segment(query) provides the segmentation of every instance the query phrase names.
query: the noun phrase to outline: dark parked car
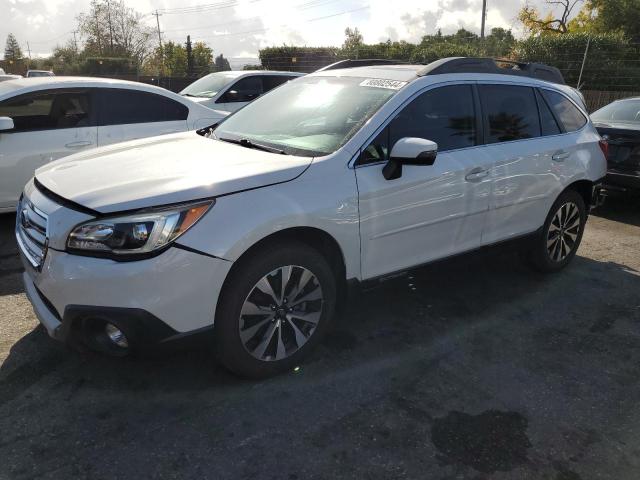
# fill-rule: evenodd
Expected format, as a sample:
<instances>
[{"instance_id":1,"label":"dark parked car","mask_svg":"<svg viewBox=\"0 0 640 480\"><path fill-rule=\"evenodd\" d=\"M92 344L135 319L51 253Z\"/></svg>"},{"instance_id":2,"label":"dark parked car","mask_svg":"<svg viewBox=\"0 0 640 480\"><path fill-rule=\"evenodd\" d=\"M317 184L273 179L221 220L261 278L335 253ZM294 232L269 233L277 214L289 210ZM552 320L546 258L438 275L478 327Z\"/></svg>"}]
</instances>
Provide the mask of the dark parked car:
<instances>
[{"instance_id":1,"label":"dark parked car","mask_svg":"<svg viewBox=\"0 0 640 480\"><path fill-rule=\"evenodd\" d=\"M615 101L592 114L591 117L595 126L604 139L608 141L609 146L607 158L608 166L605 182L609 191L633 191L640 194L640 97Z\"/></svg>"}]
</instances>

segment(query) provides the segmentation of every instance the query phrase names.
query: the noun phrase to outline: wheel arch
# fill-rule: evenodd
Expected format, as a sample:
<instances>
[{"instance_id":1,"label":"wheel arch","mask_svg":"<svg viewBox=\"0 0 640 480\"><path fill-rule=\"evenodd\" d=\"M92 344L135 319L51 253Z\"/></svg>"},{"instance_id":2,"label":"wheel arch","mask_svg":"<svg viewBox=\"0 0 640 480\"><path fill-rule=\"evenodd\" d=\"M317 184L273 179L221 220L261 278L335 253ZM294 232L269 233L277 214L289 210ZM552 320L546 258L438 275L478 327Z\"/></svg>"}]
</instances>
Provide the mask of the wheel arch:
<instances>
[{"instance_id":1,"label":"wheel arch","mask_svg":"<svg viewBox=\"0 0 640 480\"><path fill-rule=\"evenodd\" d=\"M297 226L283 229L268 235L255 242L241 254L234 263L225 280L225 285L235 270L241 267L244 261L258 251L274 244L283 244L287 242L296 242L305 244L318 251L326 259L334 274L339 288L346 283L346 266L344 253L339 243L332 235L325 231L316 227L304 226Z\"/></svg>"},{"instance_id":2,"label":"wheel arch","mask_svg":"<svg viewBox=\"0 0 640 480\"><path fill-rule=\"evenodd\" d=\"M592 203L593 189L594 184L591 180L583 179L574 181L574 182L570 184L562 191L558 197L565 192L569 190L575 191L580 194L584 201L587 213L589 212L589 208Z\"/></svg>"}]
</instances>

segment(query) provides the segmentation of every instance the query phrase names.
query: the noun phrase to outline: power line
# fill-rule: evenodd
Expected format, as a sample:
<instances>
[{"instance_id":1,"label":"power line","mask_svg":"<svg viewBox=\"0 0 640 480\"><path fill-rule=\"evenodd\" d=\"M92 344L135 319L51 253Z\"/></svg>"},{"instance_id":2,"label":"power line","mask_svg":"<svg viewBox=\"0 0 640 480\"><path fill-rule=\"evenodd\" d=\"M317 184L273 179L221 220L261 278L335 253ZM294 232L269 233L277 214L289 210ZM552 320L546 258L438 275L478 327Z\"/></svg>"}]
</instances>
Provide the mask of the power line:
<instances>
[{"instance_id":1,"label":"power line","mask_svg":"<svg viewBox=\"0 0 640 480\"><path fill-rule=\"evenodd\" d=\"M282 24L277 26L237 32L233 32L216 34L206 36L201 38L207 39L208 38L215 38L238 35L257 33L261 33L270 30L289 26L286 24ZM372 8L368 5L362 7L340 12L333 14L302 20L302 23L309 23L339 16L360 11L366 10Z\"/></svg>"},{"instance_id":2,"label":"power line","mask_svg":"<svg viewBox=\"0 0 640 480\"><path fill-rule=\"evenodd\" d=\"M173 32L188 32L200 30L206 30L219 27L224 27L231 25L259 20L263 17L257 16L237 20L209 25L188 28L165 29L164 33ZM321 2L307 2L293 7L291 8L303 10L326 5L330 3L334 3L342 0L324 0ZM309 4L314 3L314 6Z\"/></svg>"},{"instance_id":3,"label":"power line","mask_svg":"<svg viewBox=\"0 0 640 480\"><path fill-rule=\"evenodd\" d=\"M182 7L168 8L160 9L158 10L164 14L175 14L198 13L206 11L230 8L239 5L238 0L224 0L224 1L208 4L204 4ZM252 0L252 3L258 1L263 1L261 0Z\"/></svg>"}]
</instances>

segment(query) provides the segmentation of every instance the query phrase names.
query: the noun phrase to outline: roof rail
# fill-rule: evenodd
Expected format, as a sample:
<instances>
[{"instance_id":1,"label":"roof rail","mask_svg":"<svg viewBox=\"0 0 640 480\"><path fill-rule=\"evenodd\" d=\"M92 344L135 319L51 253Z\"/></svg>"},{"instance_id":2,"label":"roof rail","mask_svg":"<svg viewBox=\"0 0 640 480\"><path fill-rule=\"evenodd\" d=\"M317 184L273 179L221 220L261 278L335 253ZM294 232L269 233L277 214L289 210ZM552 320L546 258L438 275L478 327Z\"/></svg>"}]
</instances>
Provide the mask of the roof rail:
<instances>
[{"instance_id":1,"label":"roof rail","mask_svg":"<svg viewBox=\"0 0 640 480\"><path fill-rule=\"evenodd\" d=\"M483 73L524 76L538 79L560 84L566 84L562 74L557 68L539 63L526 63L507 60L488 58L458 57L450 57L438 60L427 65L418 72L418 76L454 73Z\"/></svg>"},{"instance_id":2,"label":"roof rail","mask_svg":"<svg viewBox=\"0 0 640 480\"><path fill-rule=\"evenodd\" d=\"M349 68L360 67L372 66L379 65L395 65L406 64L406 62L396 60L386 59L345 59L326 66L315 71L318 72L329 70Z\"/></svg>"}]
</instances>

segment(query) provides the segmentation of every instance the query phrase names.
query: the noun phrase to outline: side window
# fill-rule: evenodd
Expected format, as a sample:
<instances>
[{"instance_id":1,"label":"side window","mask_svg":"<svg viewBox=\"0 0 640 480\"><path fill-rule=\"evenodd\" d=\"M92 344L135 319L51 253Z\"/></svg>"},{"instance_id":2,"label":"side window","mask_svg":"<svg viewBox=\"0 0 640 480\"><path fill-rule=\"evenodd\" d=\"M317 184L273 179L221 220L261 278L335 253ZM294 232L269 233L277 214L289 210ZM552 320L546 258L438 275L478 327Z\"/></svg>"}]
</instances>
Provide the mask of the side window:
<instances>
[{"instance_id":1,"label":"side window","mask_svg":"<svg viewBox=\"0 0 640 480\"><path fill-rule=\"evenodd\" d=\"M241 79L229 88L220 101L221 103L242 102L248 102L262 95L263 91L263 84L261 76L250 76Z\"/></svg>"},{"instance_id":2,"label":"side window","mask_svg":"<svg viewBox=\"0 0 640 480\"><path fill-rule=\"evenodd\" d=\"M416 137L431 140L437 143L439 152L469 147L476 145L476 120L472 87L468 85L452 85L433 89L422 94L405 107L376 138L365 149L361 158L359 164L371 163L387 159L394 144L400 139L406 137Z\"/></svg>"},{"instance_id":3,"label":"side window","mask_svg":"<svg viewBox=\"0 0 640 480\"><path fill-rule=\"evenodd\" d=\"M562 131L559 126L554 116L546 102L539 93L536 93L536 97L538 102L538 106L540 115L540 120L542 132L542 136L556 135L562 133Z\"/></svg>"},{"instance_id":4,"label":"side window","mask_svg":"<svg viewBox=\"0 0 640 480\"><path fill-rule=\"evenodd\" d=\"M485 118L486 140L488 144L539 137L541 133L540 124L534 89L529 87L502 85L480 85L479 90Z\"/></svg>"},{"instance_id":5,"label":"side window","mask_svg":"<svg viewBox=\"0 0 640 480\"><path fill-rule=\"evenodd\" d=\"M182 120L186 120L189 112L188 108L180 103L165 97L153 93L121 89L99 89L102 96L102 107L99 113L99 125L103 126L142 123L160 122Z\"/></svg>"},{"instance_id":6,"label":"side window","mask_svg":"<svg viewBox=\"0 0 640 480\"><path fill-rule=\"evenodd\" d=\"M266 93L272 89L290 80L292 80L296 77L284 76L277 76L274 75L270 76L262 76L264 93Z\"/></svg>"},{"instance_id":7,"label":"side window","mask_svg":"<svg viewBox=\"0 0 640 480\"><path fill-rule=\"evenodd\" d=\"M0 103L0 116L7 116L13 118L15 127L13 132L40 130L51 130L69 128L77 128L85 126L91 126L90 105L90 95L84 91L62 91L58 92L41 92L19 96Z\"/></svg>"},{"instance_id":8,"label":"side window","mask_svg":"<svg viewBox=\"0 0 640 480\"><path fill-rule=\"evenodd\" d=\"M587 119L585 117L575 105L563 95L559 93L544 89L542 89L542 94L555 113L564 128L566 132L573 132L579 130L587 123Z\"/></svg>"}]
</instances>

